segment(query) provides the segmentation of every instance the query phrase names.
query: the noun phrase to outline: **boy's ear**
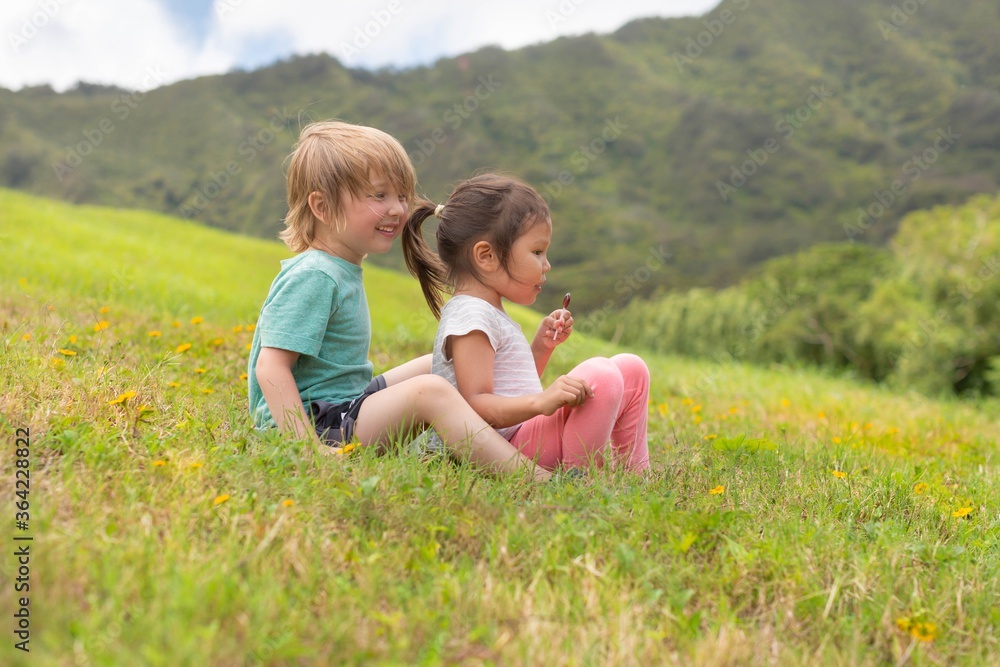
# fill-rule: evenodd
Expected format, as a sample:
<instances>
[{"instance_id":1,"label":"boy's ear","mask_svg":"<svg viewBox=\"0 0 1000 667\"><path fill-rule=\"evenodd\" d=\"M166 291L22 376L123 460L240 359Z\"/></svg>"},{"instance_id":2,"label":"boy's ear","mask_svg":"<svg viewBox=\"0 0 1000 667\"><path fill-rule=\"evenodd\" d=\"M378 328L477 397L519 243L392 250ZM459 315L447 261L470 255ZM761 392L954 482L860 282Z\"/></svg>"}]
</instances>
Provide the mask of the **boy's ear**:
<instances>
[{"instance_id":1,"label":"boy's ear","mask_svg":"<svg viewBox=\"0 0 1000 667\"><path fill-rule=\"evenodd\" d=\"M491 272L496 270L499 265L499 259L491 244L486 241L479 241L472 247L472 259L476 267L484 272Z\"/></svg>"},{"instance_id":2,"label":"boy's ear","mask_svg":"<svg viewBox=\"0 0 1000 667\"><path fill-rule=\"evenodd\" d=\"M325 196L320 191L312 191L308 197L308 204L314 217L326 223L330 222L327 203Z\"/></svg>"}]
</instances>

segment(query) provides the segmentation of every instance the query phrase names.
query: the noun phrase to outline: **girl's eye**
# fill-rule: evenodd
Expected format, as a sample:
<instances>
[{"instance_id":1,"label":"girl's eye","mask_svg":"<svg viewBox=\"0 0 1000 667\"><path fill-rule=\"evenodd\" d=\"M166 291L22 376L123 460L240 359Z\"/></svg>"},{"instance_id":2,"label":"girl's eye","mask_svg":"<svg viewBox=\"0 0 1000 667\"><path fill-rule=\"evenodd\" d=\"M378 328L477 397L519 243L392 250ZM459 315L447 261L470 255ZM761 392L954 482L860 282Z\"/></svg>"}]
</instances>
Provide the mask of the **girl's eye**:
<instances>
[{"instance_id":1,"label":"girl's eye","mask_svg":"<svg viewBox=\"0 0 1000 667\"><path fill-rule=\"evenodd\" d=\"M369 195L375 199L380 200L381 200L385 198L385 194L380 192Z\"/></svg>"}]
</instances>

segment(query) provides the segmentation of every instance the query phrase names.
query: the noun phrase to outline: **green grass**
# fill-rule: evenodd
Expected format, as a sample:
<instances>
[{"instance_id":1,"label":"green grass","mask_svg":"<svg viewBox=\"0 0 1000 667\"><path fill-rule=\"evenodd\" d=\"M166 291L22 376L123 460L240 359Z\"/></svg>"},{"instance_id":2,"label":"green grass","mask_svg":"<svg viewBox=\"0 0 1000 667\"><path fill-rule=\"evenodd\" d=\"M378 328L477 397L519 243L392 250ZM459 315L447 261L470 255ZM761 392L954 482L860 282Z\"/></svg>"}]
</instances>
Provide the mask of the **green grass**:
<instances>
[{"instance_id":1,"label":"green grass","mask_svg":"<svg viewBox=\"0 0 1000 667\"><path fill-rule=\"evenodd\" d=\"M936 402L806 370L719 364L644 354L653 374L650 432L652 472L645 480L603 471L586 480L535 487L520 479L491 479L468 467L403 451L381 457L362 449L337 458L276 435L255 436L246 411L245 363L251 324L285 250L279 244L233 237L149 213L69 206L0 190L0 371L5 444L0 453L4 489L14 489L14 428L31 429L31 654L15 651L10 633L0 650L5 665L572 664L984 665L1000 662L1000 486L996 452L1000 403ZM374 329L373 358L380 369L427 350L434 330L414 279L366 267ZM557 352L553 372L564 371L587 356L615 351L608 343L582 339ZM0 610L15 610L13 558L0 559ZM5 554L13 552L12 520L0 532ZM538 317L529 311L514 310L526 328Z\"/></svg>"}]
</instances>

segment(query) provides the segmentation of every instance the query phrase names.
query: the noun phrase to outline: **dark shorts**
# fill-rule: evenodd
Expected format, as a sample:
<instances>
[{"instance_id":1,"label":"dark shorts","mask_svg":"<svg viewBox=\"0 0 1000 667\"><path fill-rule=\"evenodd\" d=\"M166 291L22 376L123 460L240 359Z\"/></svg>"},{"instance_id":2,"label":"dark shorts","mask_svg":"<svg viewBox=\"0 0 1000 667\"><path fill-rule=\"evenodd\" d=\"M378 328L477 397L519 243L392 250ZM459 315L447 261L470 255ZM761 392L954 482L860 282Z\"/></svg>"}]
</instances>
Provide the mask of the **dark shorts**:
<instances>
[{"instance_id":1,"label":"dark shorts","mask_svg":"<svg viewBox=\"0 0 1000 667\"><path fill-rule=\"evenodd\" d=\"M336 404L323 401L315 401L309 404L309 408L315 429L321 440L331 446L338 446L350 442L354 435L355 423L363 402L371 395L387 387L384 376L379 375L374 377L372 381L360 396L348 402Z\"/></svg>"}]
</instances>

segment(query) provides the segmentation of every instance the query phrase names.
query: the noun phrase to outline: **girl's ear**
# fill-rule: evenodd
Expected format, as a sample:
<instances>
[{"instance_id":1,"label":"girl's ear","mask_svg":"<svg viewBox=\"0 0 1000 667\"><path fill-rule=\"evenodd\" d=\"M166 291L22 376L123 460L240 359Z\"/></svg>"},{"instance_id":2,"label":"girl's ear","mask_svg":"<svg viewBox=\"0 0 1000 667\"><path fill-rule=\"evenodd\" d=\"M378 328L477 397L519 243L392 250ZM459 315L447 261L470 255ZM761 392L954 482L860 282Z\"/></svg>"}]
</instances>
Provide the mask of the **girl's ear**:
<instances>
[{"instance_id":1,"label":"girl's ear","mask_svg":"<svg viewBox=\"0 0 1000 667\"><path fill-rule=\"evenodd\" d=\"M314 191L308 195L308 205L314 217L323 222L329 224L330 220L328 212L327 202L322 192Z\"/></svg>"},{"instance_id":2,"label":"girl's ear","mask_svg":"<svg viewBox=\"0 0 1000 667\"><path fill-rule=\"evenodd\" d=\"M479 241L473 246L472 253L472 259L475 266L485 273L495 271L499 266L499 260L491 244L486 241Z\"/></svg>"}]
</instances>

